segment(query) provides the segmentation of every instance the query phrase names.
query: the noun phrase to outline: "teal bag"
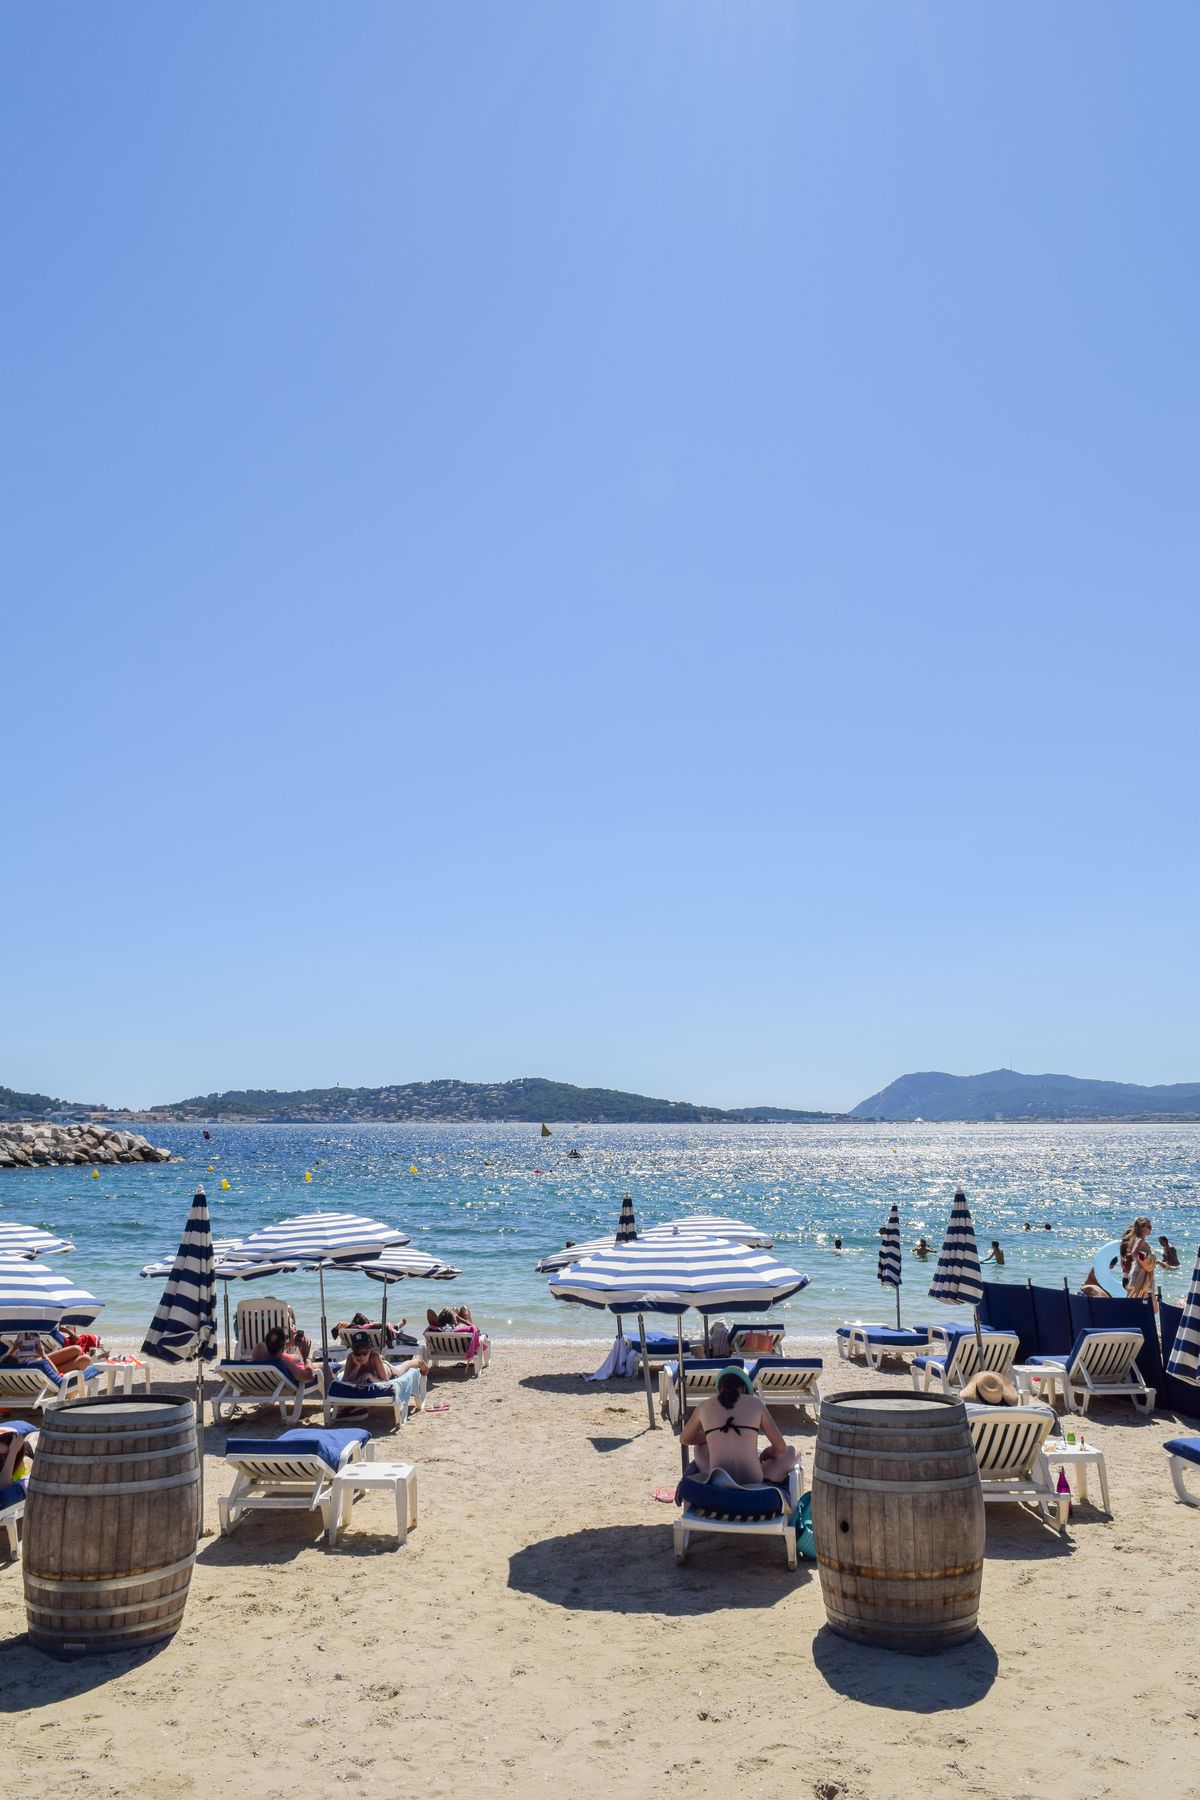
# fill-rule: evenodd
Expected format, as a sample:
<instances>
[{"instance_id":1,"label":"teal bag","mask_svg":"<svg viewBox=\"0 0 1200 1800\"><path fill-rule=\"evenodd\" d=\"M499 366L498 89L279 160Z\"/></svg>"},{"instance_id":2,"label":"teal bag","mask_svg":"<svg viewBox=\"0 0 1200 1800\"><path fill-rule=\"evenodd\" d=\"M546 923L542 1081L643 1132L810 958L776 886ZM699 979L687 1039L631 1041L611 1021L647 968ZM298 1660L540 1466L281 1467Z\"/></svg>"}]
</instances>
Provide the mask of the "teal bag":
<instances>
[{"instance_id":1,"label":"teal bag","mask_svg":"<svg viewBox=\"0 0 1200 1800\"><path fill-rule=\"evenodd\" d=\"M802 1495L795 1510L792 1521L795 1527L798 1554L805 1559L815 1561L816 1555L812 1524L812 1498L810 1492Z\"/></svg>"}]
</instances>

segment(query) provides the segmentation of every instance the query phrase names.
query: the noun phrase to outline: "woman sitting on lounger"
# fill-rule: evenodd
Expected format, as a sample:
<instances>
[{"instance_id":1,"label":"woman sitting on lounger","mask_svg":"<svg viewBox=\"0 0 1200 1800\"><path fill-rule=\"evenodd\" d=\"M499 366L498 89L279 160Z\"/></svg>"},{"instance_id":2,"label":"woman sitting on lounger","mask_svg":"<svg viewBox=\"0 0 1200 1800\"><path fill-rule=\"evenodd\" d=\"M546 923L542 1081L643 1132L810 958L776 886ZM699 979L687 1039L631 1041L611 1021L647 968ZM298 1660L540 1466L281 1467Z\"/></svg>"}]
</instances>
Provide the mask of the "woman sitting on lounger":
<instances>
[{"instance_id":1,"label":"woman sitting on lounger","mask_svg":"<svg viewBox=\"0 0 1200 1800\"><path fill-rule=\"evenodd\" d=\"M702 1477L719 1468L740 1483L785 1482L796 1461L796 1449L788 1446L766 1407L755 1395L750 1377L743 1369L731 1367L720 1373L716 1395L701 1402L693 1411L681 1435L681 1444L695 1447L694 1467ZM756 1443L760 1434L767 1438L768 1448L759 1454Z\"/></svg>"},{"instance_id":2,"label":"woman sitting on lounger","mask_svg":"<svg viewBox=\"0 0 1200 1800\"><path fill-rule=\"evenodd\" d=\"M374 1384L386 1384L413 1370L422 1375L428 1373L429 1365L418 1355L396 1363L388 1363L373 1346L368 1331L356 1331L351 1338L351 1349L339 1378L341 1382L354 1386L368 1386Z\"/></svg>"},{"instance_id":3,"label":"woman sitting on lounger","mask_svg":"<svg viewBox=\"0 0 1200 1800\"><path fill-rule=\"evenodd\" d=\"M309 1359L311 1346L308 1339L301 1333L295 1334L293 1350L288 1351L288 1338L283 1327L276 1324L268 1330L263 1341L254 1348L251 1360L258 1362L269 1361L282 1364L297 1382L306 1383L317 1380L317 1374Z\"/></svg>"}]
</instances>

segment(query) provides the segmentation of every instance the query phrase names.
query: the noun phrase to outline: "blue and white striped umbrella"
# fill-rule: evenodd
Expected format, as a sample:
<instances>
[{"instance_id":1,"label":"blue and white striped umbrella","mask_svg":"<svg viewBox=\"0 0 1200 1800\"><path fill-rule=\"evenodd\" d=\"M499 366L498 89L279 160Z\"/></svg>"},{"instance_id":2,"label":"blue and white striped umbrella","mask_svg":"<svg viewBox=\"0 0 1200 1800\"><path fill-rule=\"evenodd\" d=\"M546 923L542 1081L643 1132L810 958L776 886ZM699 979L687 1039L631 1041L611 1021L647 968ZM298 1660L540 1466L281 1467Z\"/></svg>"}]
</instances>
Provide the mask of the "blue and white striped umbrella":
<instances>
[{"instance_id":1,"label":"blue and white striped umbrella","mask_svg":"<svg viewBox=\"0 0 1200 1800\"><path fill-rule=\"evenodd\" d=\"M328 1262L324 1265L328 1271L344 1270L365 1275L386 1285L408 1278L422 1278L436 1280L456 1279L462 1271L440 1259L414 1248L397 1247L381 1252L378 1256L359 1260Z\"/></svg>"},{"instance_id":2,"label":"blue and white striped umbrella","mask_svg":"<svg viewBox=\"0 0 1200 1800\"><path fill-rule=\"evenodd\" d=\"M902 1282L902 1259L899 1214L897 1205L893 1203L886 1223L882 1230L877 1269L877 1277L880 1283L898 1289Z\"/></svg>"},{"instance_id":3,"label":"blue and white striped umbrella","mask_svg":"<svg viewBox=\"0 0 1200 1800\"><path fill-rule=\"evenodd\" d=\"M697 1215L684 1217L651 1228L651 1233L660 1234L675 1232L711 1237L766 1249L773 1248L774 1236L741 1220L715 1215Z\"/></svg>"},{"instance_id":4,"label":"blue and white striped umbrella","mask_svg":"<svg viewBox=\"0 0 1200 1800\"><path fill-rule=\"evenodd\" d=\"M0 1256L24 1256L32 1258L69 1252L75 1249L74 1243L50 1233L41 1228L14 1223L0 1223Z\"/></svg>"},{"instance_id":5,"label":"blue and white striped umbrella","mask_svg":"<svg viewBox=\"0 0 1200 1800\"><path fill-rule=\"evenodd\" d=\"M774 1239L750 1226L735 1220L713 1218L707 1221L688 1219L652 1226L635 1237L638 1243L670 1244L675 1247L707 1243L715 1239L771 1249ZM535 1272L543 1274L553 1273L585 1259L620 1247L632 1240L621 1236L621 1222L616 1235L565 1247L546 1256L537 1264ZM625 1208L623 1204L621 1221L625 1219ZM630 1202L629 1211L632 1219L632 1206Z\"/></svg>"},{"instance_id":6,"label":"blue and white striped umbrella","mask_svg":"<svg viewBox=\"0 0 1200 1800\"><path fill-rule=\"evenodd\" d=\"M347 1213L315 1212L285 1220L250 1235L242 1242L239 1254L242 1259L316 1265L326 1261L358 1257L411 1242L407 1233L373 1220Z\"/></svg>"},{"instance_id":7,"label":"blue and white striped umbrella","mask_svg":"<svg viewBox=\"0 0 1200 1800\"><path fill-rule=\"evenodd\" d=\"M64 1323L90 1323L103 1309L103 1303L50 1268L24 1257L0 1257L0 1336L27 1331L51 1332Z\"/></svg>"},{"instance_id":8,"label":"blue and white striped umbrella","mask_svg":"<svg viewBox=\"0 0 1200 1800\"><path fill-rule=\"evenodd\" d=\"M180 1246L155 1314L142 1345L142 1353L170 1362L209 1359L216 1354L216 1297L213 1244L207 1199L203 1187L196 1189Z\"/></svg>"},{"instance_id":9,"label":"blue and white striped umbrella","mask_svg":"<svg viewBox=\"0 0 1200 1800\"><path fill-rule=\"evenodd\" d=\"M1200 1382L1200 1251L1198 1251L1189 1289L1184 1305L1183 1313L1166 1366L1168 1374L1193 1382Z\"/></svg>"},{"instance_id":10,"label":"blue and white striped umbrella","mask_svg":"<svg viewBox=\"0 0 1200 1800\"><path fill-rule=\"evenodd\" d=\"M703 1312L760 1310L803 1290L810 1277L783 1265L761 1250L712 1238L689 1239L673 1234L660 1239L648 1234L630 1244L606 1250L569 1267L548 1284L553 1297L620 1313L664 1312L677 1315L693 1307Z\"/></svg>"},{"instance_id":11,"label":"blue and white striped umbrella","mask_svg":"<svg viewBox=\"0 0 1200 1800\"><path fill-rule=\"evenodd\" d=\"M972 1217L962 1188L956 1191L949 1225L929 1291L930 1298L956 1304L965 1304L976 1308L983 1297L982 1273Z\"/></svg>"},{"instance_id":12,"label":"blue and white striped umbrella","mask_svg":"<svg viewBox=\"0 0 1200 1800\"><path fill-rule=\"evenodd\" d=\"M215 1279L222 1282L238 1280L255 1280L294 1272L299 1265L295 1263L248 1262L240 1258L240 1240L216 1240L213 1245ZM164 1257L141 1268L140 1275L145 1278L164 1278L170 1274L174 1265L170 1258Z\"/></svg>"},{"instance_id":13,"label":"blue and white striped umbrella","mask_svg":"<svg viewBox=\"0 0 1200 1800\"><path fill-rule=\"evenodd\" d=\"M634 1241L638 1235L633 1203L631 1195L625 1194L622 1199L615 1236L616 1243L622 1244Z\"/></svg>"}]
</instances>

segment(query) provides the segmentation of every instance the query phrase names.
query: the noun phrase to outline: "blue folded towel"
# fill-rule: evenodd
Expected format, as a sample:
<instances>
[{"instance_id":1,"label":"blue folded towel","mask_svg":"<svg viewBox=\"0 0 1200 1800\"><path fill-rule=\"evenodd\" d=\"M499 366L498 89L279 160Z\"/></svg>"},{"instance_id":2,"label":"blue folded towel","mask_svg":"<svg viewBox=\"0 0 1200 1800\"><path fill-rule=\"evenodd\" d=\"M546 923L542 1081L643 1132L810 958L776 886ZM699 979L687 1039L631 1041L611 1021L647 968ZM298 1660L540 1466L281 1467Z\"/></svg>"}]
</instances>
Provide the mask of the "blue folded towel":
<instances>
[{"instance_id":1,"label":"blue folded towel","mask_svg":"<svg viewBox=\"0 0 1200 1800\"><path fill-rule=\"evenodd\" d=\"M771 1482L742 1487L722 1471L716 1470L706 1478L693 1474L685 1475L678 1485L676 1497L679 1504L689 1505L700 1511L737 1518L754 1519L778 1517L783 1513L785 1501L782 1489Z\"/></svg>"},{"instance_id":2,"label":"blue folded towel","mask_svg":"<svg viewBox=\"0 0 1200 1800\"><path fill-rule=\"evenodd\" d=\"M18 1480L9 1483L0 1489L0 1511L4 1510L26 1498L26 1484L24 1480Z\"/></svg>"},{"instance_id":3,"label":"blue folded towel","mask_svg":"<svg viewBox=\"0 0 1200 1800\"><path fill-rule=\"evenodd\" d=\"M350 1428L312 1429L292 1428L273 1439L259 1438L229 1438L225 1452L226 1458L265 1456L317 1456L331 1468L336 1469L343 1451L351 1444L364 1444L369 1441L369 1433L364 1427Z\"/></svg>"}]
</instances>

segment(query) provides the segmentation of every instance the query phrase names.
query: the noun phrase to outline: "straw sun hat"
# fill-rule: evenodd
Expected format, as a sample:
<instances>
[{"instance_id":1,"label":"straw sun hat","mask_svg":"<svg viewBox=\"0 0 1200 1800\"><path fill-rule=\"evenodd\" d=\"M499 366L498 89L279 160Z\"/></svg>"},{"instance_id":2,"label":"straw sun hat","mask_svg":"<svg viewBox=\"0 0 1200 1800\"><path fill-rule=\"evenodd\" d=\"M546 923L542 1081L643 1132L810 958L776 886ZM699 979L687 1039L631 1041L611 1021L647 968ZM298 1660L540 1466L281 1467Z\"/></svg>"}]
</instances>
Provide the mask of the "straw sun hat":
<instances>
[{"instance_id":1,"label":"straw sun hat","mask_svg":"<svg viewBox=\"0 0 1200 1800\"><path fill-rule=\"evenodd\" d=\"M1004 1405L1014 1406L1020 1404L1020 1396L1014 1385L1006 1378L995 1372L980 1371L962 1389L960 1398L965 1402L974 1402L993 1406Z\"/></svg>"}]
</instances>

